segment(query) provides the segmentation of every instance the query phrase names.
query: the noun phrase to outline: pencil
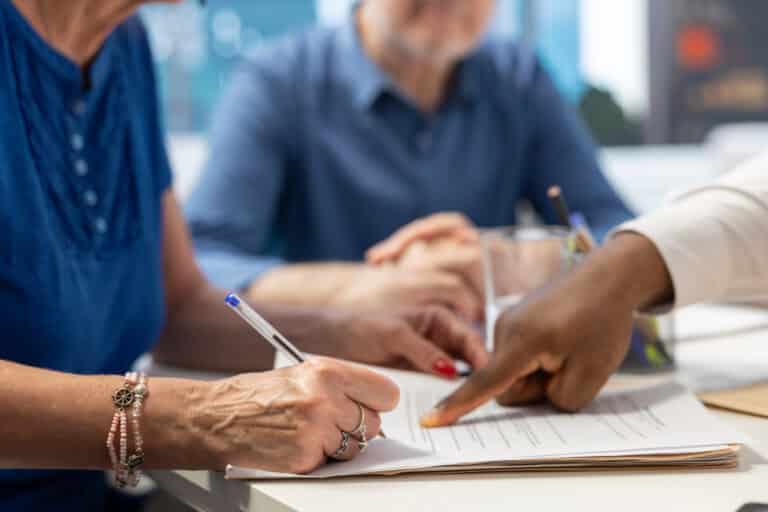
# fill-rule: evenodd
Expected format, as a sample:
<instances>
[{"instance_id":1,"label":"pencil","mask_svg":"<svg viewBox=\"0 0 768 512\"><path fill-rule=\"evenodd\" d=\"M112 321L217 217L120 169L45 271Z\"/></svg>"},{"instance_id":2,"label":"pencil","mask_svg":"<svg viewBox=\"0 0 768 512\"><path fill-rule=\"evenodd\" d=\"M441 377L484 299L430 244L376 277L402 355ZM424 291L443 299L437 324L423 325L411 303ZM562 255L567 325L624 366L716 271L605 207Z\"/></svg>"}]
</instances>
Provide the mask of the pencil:
<instances>
[{"instance_id":1,"label":"pencil","mask_svg":"<svg viewBox=\"0 0 768 512\"><path fill-rule=\"evenodd\" d=\"M559 186L551 186L548 190L547 194L556 211L561 223L567 227L572 228L569 208L565 199Z\"/></svg>"},{"instance_id":2,"label":"pencil","mask_svg":"<svg viewBox=\"0 0 768 512\"><path fill-rule=\"evenodd\" d=\"M594 248L593 240L585 224L577 225L573 222L574 215L571 215L569 208L561 189L559 186L553 186L548 189L547 194L560 219L561 223L566 226L572 231L574 238L576 252L587 254ZM583 216L578 215L577 218L583 220Z\"/></svg>"}]
</instances>

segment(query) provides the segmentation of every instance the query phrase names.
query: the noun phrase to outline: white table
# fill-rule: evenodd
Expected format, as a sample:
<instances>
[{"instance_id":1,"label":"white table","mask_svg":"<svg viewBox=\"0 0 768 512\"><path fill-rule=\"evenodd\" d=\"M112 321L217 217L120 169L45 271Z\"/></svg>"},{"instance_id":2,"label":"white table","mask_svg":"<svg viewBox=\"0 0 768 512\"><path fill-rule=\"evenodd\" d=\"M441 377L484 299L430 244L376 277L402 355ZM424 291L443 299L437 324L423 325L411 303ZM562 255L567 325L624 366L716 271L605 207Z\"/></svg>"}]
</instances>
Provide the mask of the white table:
<instances>
[{"instance_id":1,"label":"white table","mask_svg":"<svg viewBox=\"0 0 768 512\"><path fill-rule=\"evenodd\" d=\"M156 472L151 475L166 490L200 511L359 511L363 512L394 511L526 511L600 510L630 512L647 512L684 510L733 512L743 503L751 501L768 502L768 420L748 416L716 411L723 420L752 437L753 441L742 453L741 465L737 470L697 471L637 471L533 474L517 473L470 475L413 475L390 478L354 478L331 481L242 482L225 480L221 474L205 472ZM683 378L699 388L715 382L717 386L768 378L768 310L735 310L731 308L707 307L683 312L678 320L683 341L677 353ZM619 376L615 384L626 385L649 378ZM708 372L713 372L717 379L710 379Z\"/></svg>"}]
</instances>

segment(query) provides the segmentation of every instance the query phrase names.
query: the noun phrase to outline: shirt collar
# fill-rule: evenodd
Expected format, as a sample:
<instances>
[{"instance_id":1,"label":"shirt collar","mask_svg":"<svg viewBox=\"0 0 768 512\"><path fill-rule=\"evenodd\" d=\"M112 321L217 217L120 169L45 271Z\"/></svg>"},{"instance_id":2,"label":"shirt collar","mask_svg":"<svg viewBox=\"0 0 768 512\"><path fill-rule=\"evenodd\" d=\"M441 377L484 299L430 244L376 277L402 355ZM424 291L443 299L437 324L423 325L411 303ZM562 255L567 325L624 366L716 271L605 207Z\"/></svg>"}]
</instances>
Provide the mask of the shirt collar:
<instances>
[{"instance_id":1,"label":"shirt collar","mask_svg":"<svg viewBox=\"0 0 768 512\"><path fill-rule=\"evenodd\" d=\"M479 52L480 48L477 48L469 55L462 60L458 65L454 76L453 93L463 100L469 102L474 102L483 98L483 90L487 85L483 86L483 76L484 72L483 59Z\"/></svg>"},{"instance_id":2,"label":"shirt collar","mask_svg":"<svg viewBox=\"0 0 768 512\"><path fill-rule=\"evenodd\" d=\"M362 109L369 109L384 92L397 90L390 77L371 60L362 46L355 20L354 10L350 15L341 29L339 34L342 52L338 64L338 70L344 83L348 84L352 93L355 104Z\"/></svg>"},{"instance_id":3,"label":"shirt collar","mask_svg":"<svg viewBox=\"0 0 768 512\"><path fill-rule=\"evenodd\" d=\"M362 46L355 19L355 10L354 8L339 32L341 53L337 69L342 82L349 86L356 106L363 110L370 109L383 93L388 93L401 97L397 87L387 73L380 68L369 57ZM472 102L481 98L483 86L481 82L482 65L477 50L468 56L457 66L452 89L449 98L454 95L462 100Z\"/></svg>"}]
</instances>

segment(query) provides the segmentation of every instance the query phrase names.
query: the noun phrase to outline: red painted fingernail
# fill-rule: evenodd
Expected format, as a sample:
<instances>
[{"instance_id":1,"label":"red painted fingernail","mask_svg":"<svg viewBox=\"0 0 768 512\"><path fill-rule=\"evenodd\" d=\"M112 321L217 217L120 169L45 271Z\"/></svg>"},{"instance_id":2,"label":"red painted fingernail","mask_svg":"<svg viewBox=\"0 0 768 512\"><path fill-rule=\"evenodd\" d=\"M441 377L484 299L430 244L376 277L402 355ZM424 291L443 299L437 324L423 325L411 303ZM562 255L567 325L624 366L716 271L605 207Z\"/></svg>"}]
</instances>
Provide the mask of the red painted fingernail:
<instances>
[{"instance_id":1,"label":"red painted fingernail","mask_svg":"<svg viewBox=\"0 0 768 512\"><path fill-rule=\"evenodd\" d=\"M437 373L445 377L450 378L455 378L457 375L457 371L456 367L453 362L445 359L438 359L433 365L433 370Z\"/></svg>"}]
</instances>

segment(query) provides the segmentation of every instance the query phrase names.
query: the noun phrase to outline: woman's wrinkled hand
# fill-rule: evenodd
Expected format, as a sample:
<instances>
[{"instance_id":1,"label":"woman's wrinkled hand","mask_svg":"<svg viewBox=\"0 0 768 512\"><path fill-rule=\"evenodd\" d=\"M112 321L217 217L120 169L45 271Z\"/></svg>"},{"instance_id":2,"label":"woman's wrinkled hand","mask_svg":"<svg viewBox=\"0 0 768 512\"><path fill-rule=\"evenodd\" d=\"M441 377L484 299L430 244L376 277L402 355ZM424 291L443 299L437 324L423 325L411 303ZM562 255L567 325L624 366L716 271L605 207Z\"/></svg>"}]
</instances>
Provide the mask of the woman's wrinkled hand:
<instances>
[{"instance_id":1,"label":"woman's wrinkled hand","mask_svg":"<svg viewBox=\"0 0 768 512\"><path fill-rule=\"evenodd\" d=\"M366 440L374 438L380 432L380 413L392 410L399 401L399 389L389 378L357 366L328 358L316 357L296 366L262 373L245 374L207 384L189 411L189 424L201 435L203 447L220 470L229 464L285 473L308 473L320 466L339 449L342 443L342 432L352 432L358 427L361 417L360 406L365 410ZM346 451L333 457L342 460L352 459L361 452L359 436L350 438Z\"/></svg>"}]
</instances>

